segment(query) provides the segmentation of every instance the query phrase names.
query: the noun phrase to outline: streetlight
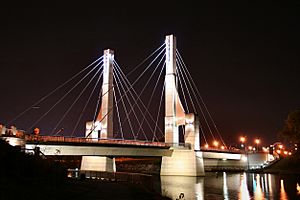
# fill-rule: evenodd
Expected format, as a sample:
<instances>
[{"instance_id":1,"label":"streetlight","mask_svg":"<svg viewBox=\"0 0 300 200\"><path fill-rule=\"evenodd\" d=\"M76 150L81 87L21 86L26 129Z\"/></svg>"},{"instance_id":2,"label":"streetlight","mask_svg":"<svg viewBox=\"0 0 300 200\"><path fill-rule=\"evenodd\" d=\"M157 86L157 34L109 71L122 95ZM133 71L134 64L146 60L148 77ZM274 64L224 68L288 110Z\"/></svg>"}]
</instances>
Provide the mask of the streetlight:
<instances>
[{"instance_id":1,"label":"streetlight","mask_svg":"<svg viewBox=\"0 0 300 200\"><path fill-rule=\"evenodd\" d=\"M247 139L243 136L240 137L241 144L241 148L244 149L245 149L245 144L244 144L246 140Z\"/></svg>"},{"instance_id":2,"label":"streetlight","mask_svg":"<svg viewBox=\"0 0 300 200\"><path fill-rule=\"evenodd\" d=\"M218 147L219 143L218 141L214 141L213 144L216 148Z\"/></svg>"},{"instance_id":3,"label":"streetlight","mask_svg":"<svg viewBox=\"0 0 300 200\"><path fill-rule=\"evenodd\" d=\"M259 148L260 139L257 138L256 140L255 138L255 142L257 149L258 152Z\"/></svg>"}]
</instances>

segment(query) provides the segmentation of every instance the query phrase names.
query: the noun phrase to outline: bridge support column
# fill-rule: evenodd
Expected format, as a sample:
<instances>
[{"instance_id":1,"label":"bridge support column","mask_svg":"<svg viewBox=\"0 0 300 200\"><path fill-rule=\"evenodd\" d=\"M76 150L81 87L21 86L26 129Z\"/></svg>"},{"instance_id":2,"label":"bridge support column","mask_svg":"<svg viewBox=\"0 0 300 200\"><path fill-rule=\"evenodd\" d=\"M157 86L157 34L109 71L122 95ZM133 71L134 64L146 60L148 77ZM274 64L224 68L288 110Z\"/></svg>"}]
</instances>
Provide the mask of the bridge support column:
<instances>
[{"instance_id":1,"label":"bridge support column","mask_svg":"<svg viewBox=\"0 0 300 200\"><path fill-rule=\"evenodd\" d=\"M115 158L104 157L100 156L82 156L81 167L80 169L84 171L84 170L89 171L101 171L112 172L116 172Z\"/></svg>"},{"instance_id":2,"label":"bridge support column","mask_svg":"<svg viewBox=\"0 0 300 200\"><path fill-rule=\"evenodd\" d=\"M160 175L166 175L185 176L205 176L204 167L202 153L203 152L197 152L192 149L174 149L174 150L171 157L167 157L167 156L162 157L162 162Z\"/></svg>"}]
</instances>

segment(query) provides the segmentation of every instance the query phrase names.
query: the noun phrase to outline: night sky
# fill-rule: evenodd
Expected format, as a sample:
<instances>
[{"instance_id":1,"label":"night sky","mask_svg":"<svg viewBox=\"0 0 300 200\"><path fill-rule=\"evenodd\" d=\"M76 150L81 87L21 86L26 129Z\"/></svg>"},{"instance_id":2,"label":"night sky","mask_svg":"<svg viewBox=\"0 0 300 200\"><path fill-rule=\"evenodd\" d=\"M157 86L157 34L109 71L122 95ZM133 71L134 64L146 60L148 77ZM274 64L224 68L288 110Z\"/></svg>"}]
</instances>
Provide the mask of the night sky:
<instances>
[{"instance_id":1,"label":"night sky","mask_svg":"<svg viewBox=\"0 0 300 200\"><path fill-rule=\"evenodd\" d=\"M151 2L139 5L125 1L120 4L116 2L97 4L92 3L83 5L73 2L69 4L53 3L30 4L27 0L25 4L2 5L0 9L0 59L1 73L0 84L1 90L0 123L4 124L101 55L106 48L115 49L115 58L127 73L164 42L165 35L174 34L177 38L177 47L182 55L215 122L227 143L237 142L240 135L247 135L250 141L259 136L265 145L277 141L277 133L290 111L300 108L300 64L299 60L300 40L299 16L300 4L296 1L287 1L290 3L277 3L270 1L255 3L248 3L239 1L228 3L213 1L206 3L174 5L169 8L166 4Z\"/></svg>"}]
</instances>

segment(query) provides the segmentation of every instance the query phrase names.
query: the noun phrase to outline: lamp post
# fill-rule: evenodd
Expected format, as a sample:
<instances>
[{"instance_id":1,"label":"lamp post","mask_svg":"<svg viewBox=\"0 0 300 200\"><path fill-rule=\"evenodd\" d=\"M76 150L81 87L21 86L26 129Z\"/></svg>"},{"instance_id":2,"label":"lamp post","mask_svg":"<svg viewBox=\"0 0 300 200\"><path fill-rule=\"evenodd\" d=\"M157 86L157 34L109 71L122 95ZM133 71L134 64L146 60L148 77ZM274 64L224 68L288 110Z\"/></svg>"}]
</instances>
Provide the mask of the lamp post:
<instances>
[{"instance_id":1,"label":"lamp post","mask_svg":"<svg viewBox=\"0 0 300 200\"><path fill-rule=\"evenodd\" d=\"M215 147L216 148L218 148L219 142L218 141L214 141L213 144Z\"/></svg>"},{"instance_id":2,"label":"lamp post","mask_svg":"<svg viewBox=\"0 0 300 200\"><path fill-rule=\"evenodd\" d=\"M260 139L256 138L258 139L255 139L255 142L257 151L259 151L259 149Z\"/></svg>"},{"instance_id":3,"label":"lamp post","mask_svg":"<svg viewBox=\"0 0 300 200\"><path fill-rule=\"evenodd\" d=\"M241 147L244 151L245 149L245 145L246 137L242 136L240 137Z\"/></svg>"}]
</instances>

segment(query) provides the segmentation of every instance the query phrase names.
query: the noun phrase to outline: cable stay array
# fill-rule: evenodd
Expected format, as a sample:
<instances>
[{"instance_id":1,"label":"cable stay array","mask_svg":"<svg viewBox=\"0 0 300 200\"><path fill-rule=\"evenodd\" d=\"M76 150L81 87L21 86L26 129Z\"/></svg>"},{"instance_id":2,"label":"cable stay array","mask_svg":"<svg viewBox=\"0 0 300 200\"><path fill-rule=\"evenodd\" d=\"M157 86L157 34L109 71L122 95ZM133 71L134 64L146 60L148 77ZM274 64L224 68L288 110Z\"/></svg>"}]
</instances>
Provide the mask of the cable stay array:
<instances>
[{"instance_id":1,"label":"cable stay array","mask_svg":"<svg viewBox=\"0 0 300 200\"><path fill-rule=\"evenodd\" d=\"M187 112L192 112L196 114L200 117L200 131L204 142L201 141L202 145L208 146L210 144L213 146L217 146L221 145L222 147L227 148L227 147L220 133L218 128L209 111L199 91L197 86L194 81L177 48L176 50L176 54L177 76L177 80L178 91L183 97L183 106Z\"/></svg>"},{"instance_id":2,"label":"cable stay array","mask_svg":"<svg viewBox=\"0 0 300 200\"><path fill-rule=\"evenodd\" d=\"M77 130L79 124L81 124L81 130L84 127L81 123L82 122L87 119L87 113L95 110L92 105L88 106L91 101L95 103L96 98L93 98L96 92L100 90L101 86L100 82L102 78L103 56L101 56L63 83L37 101L15 117L6 124L8 126L20 122L19 124L27 133L31 133L35 127L39 127L41 130L41 134L48 135L59 135L72 136L77 135L78 137L78 132L84 132ZM31 112L35 107L39 112L34 115ZM84 102L85 103L79 115L78 113ZM75 118L78 114L79 118ZM72 123L76 121L76 125ZM91 85L94 85L91 90ZM88 96L87 100L84 98ZM81 120L84 116L86 118ZM77 131L77 134L74 133Z\"/></svg>"},{"instance_id":3,"label":"cable stay array","mask_svg":"<svg viewBox=\"0 0 300 200\"><path fill-rule=\"evenodd\" d=\"M104 94L102 90L104 61L102 56L98 58L79 72L34 103L6 124L10 125L25 117L26 119L22 125L29 133L36 127L41 128L41 134L46 135L72 137L89 137L85 135L85 123L92 120L96 125L96 122L101 107L102 97L108 92L113 93L113 107L102 118L99 123L108 115L113 115L113 138L122 140L127 139L149 141L164 141L164 134L165 106L163 105L165 97L166 45L163 44L157 48L139 64L126 74L122 70L122 68L114 58L112 62L113 74L113 83L111 88ZM184 61L178 50L176 48L176 86L184 109L186 113L194 113L199 116L200 122L201 145L207 145L213 141L220 141L220 145L227 147L212 117ZM26 114L30 113L37 106L39 113L33 116L32 112L27 118ZM184 128L180 127L180 133L184 136ZM94 124L93 130L97 128Z\"/></svg>"}]
</instances>

